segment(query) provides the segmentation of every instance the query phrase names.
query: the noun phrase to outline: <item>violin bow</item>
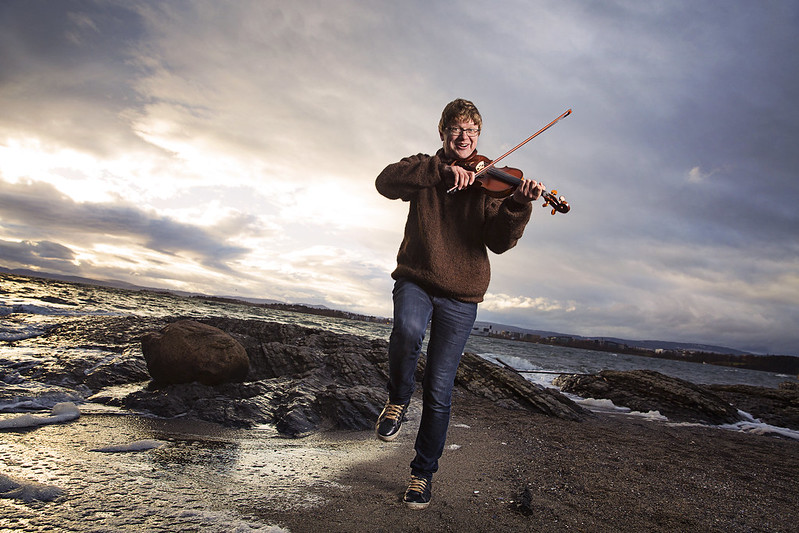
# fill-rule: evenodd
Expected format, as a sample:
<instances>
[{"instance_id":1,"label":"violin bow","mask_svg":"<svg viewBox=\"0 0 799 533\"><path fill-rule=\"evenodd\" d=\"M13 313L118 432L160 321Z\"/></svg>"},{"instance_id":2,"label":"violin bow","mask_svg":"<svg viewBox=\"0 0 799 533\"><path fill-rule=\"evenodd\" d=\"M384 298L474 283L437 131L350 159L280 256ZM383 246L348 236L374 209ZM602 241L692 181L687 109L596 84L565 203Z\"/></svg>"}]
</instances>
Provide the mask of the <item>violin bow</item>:
<instances>
[{"instance_id":1,"label":"violin bow","mask_svg":"<svg viewBox=\"0 0 799 533\"><path fill-rule=\"evenodd\" d=\"M564 118L570 115L573 109L569 109L548 124L508 151L495 159L481 170L482 173L493 167L501 160L523 146L530 141L551 127Z\"/></svg>"}]
</instances>

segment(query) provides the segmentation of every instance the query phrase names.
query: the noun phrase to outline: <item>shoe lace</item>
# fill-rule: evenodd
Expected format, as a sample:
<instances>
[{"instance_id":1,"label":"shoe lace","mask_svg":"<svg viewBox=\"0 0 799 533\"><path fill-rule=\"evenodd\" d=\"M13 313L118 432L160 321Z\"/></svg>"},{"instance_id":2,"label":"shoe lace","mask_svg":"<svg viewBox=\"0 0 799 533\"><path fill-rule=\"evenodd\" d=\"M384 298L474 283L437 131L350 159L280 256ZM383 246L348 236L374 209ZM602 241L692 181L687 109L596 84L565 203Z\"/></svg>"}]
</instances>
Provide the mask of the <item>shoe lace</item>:
<instances>
[{"instance_id":1,"label":"shoe lace","mask_svg":"<svg viewBox=\"0 0 799 533\"><path fill-rule=\"evenodd\" d=\"M408 492L418 492L423 494L426 490L427 486L429 482L426 478L416 476L412 476L411 481L408 488Z\"/></svg>"},{"instance_id":2,"label":"shoe lace","mask_svg":"<svg viewBox=\"0 0 799 533\"><path fill-rule=\"evenodd\" d=\"M399 420L404 410L404 406L396 404L387 404L385 408L385 414L384 418L392 420Z\"/></svg>"}]
</instances>

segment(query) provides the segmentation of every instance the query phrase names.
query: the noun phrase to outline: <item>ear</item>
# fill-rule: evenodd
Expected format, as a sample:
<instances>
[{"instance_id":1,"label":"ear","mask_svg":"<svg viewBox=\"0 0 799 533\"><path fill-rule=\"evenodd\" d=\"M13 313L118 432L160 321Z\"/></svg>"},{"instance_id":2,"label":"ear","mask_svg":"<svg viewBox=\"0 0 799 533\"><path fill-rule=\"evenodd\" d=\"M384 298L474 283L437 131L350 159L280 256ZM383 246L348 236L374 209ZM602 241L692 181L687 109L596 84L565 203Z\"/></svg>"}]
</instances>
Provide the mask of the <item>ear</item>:
<instances>
[{"instance_id":1,"label":"ear","mask_svg":"<svg viewBox=\"0 0 799 533\"><path fill-rule=\"evenodd\" d=\"M440 139L442 142L446 140L446 135L444 131L439 130Z\"/></svg>"}]
</instances>

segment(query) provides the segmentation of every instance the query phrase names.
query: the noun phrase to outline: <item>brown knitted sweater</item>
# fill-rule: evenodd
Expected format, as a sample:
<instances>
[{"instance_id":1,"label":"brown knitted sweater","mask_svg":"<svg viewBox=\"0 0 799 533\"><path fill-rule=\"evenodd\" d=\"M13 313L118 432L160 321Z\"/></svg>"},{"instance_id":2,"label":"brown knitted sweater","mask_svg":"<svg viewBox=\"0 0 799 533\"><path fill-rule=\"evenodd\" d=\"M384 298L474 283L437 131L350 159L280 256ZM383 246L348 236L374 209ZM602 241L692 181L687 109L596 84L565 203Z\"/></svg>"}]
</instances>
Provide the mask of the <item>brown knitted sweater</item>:
<instances>
[{"instance_id":1,"label":"brown knitted sweater","mask_svg":"<svg viewBox=\"0 0 799 533\"><path fill-rule=\"evenodd\" d=\"M495 199L475 188L468 188L453 194L446 194L447 189L452 186L452 179L443 178L443 149L432 156L421 154L408 157L386 167L376 179L376 189L384 196L391 199L401 199L410 203L404 236L397 257L397 269L391 274L394 279L402 277L410 278L435 294L454 298L462 301L478 303L482 301L490 281L490 267L487 250L500 254L515 246L531 216L532 205L518 203L511 198Z\"/></svg>"}]
</instances>

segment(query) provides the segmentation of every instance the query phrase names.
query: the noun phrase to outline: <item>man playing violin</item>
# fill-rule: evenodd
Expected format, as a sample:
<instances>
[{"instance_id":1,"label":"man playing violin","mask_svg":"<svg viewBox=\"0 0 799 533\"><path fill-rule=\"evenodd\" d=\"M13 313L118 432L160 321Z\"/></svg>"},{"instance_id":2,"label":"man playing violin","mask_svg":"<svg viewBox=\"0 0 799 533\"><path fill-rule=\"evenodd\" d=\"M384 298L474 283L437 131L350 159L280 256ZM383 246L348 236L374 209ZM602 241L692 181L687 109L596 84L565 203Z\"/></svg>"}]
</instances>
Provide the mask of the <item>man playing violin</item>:
<instances>
[{"instance_id":1,"label":"man playing violin","mask_svg":"<svg viewBox=\"0 0 799 533\"><path fill-rule=\"evenodd\" d=\"M415 444L416 455L411 463L411 480L403 500L409 508L425 508L430 503L432 479L443 451L450 417L452 389L462 353L476 319L478 302L482 302L490 280L488 250L500 254L515 246L531 216L531 202L539 198L546 188L534 180L522 180L513 193L504 198L495 198L474 187L476 173L457 164L475 154L482 124L481 115L472 102L458 98L444 107L438 127L443 146L433 156L418 154L387 166L376 179L376 189L385 197L409 202L409 212L392 279L396 280L393 289L394 315L388 351L389 371L388 400L376 423L376 434L383 441L393 441L397 436L415 388L414 376L428 322L430 331L423 383L423 409Z\"/></svg>"}]
</instances>

